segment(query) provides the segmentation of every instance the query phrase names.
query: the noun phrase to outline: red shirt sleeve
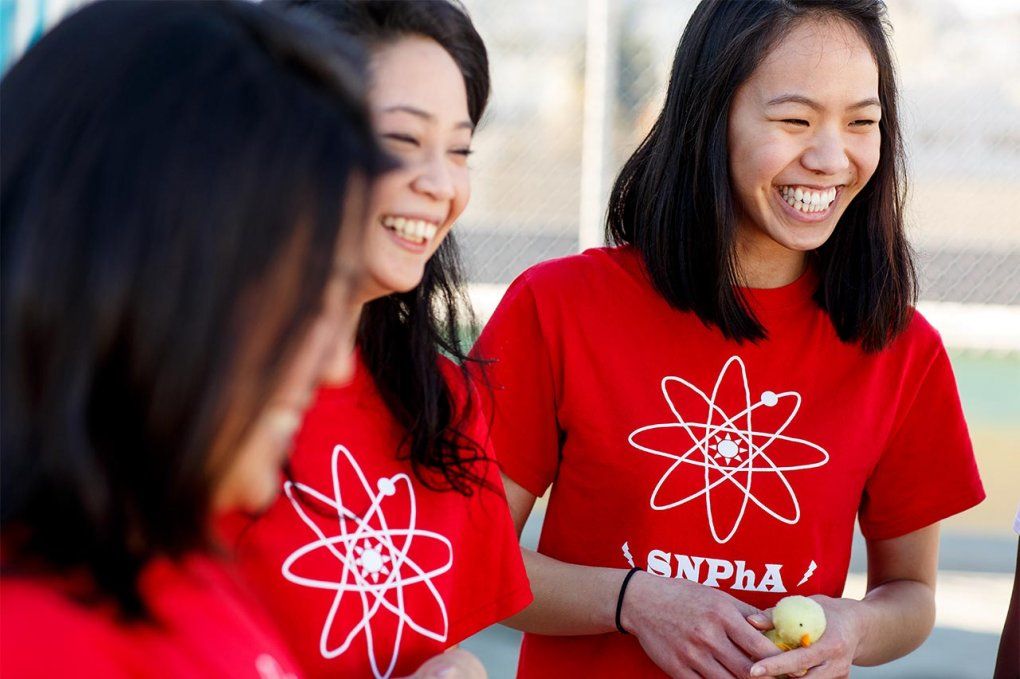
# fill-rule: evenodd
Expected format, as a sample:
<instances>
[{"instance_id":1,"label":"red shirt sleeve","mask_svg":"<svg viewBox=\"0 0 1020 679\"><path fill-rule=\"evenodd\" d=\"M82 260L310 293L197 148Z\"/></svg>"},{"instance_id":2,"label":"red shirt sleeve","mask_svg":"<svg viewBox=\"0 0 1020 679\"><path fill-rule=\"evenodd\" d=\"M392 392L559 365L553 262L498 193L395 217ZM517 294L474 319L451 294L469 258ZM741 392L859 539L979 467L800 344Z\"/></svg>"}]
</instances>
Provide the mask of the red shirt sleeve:
<instances>
[{"instance_id":1,"label":"red shirt sleeve","mask_svg":"<svg viewBox=\"0 0 1020 679\"><path fill-rule=\"evenodd\" d=\"M0 579L0 612L0 673L4 676L40 679L61 676L125 678L132 676L123 657L125 649L117 643L117 634L97 615L91 615L82 607L72 603L53 589L13 578Z\"/></svg>"},{"instance_id":2,"label":"red shirt sleeve","mask_svg":"<svg viewBox=\"0 0 1020 679\"><path fill-rule=\"evenodd\" d=\"M454 393L470 389L471 401L465 404L467 422L464 432L481 445L484 459L475 469L490 487L477 489L468 509L467 525L476 527L475 535L480 536L469 545L463 544L459 555L472 562L472 566L461 570L463 580L450 592L452 609L462 611L456 620L451 619L450 640L463 639L524 609L533 599L516 532L507 504L505 491L495 459L487 418L484 410L477 407L481 400L481 390L470 384L454 389ZM448 378L448 382L457 383L459 375Z\"/></svg>"},{"instance_id":3,"label":"red shirt sleeve","mask_svg":"<svg viewBox=\"0 0 1020 679\"><path fill-rule=\"evenodd\" d=\"M535 298L524 274L512 284L472 350L474 357L490 361L486 368L491 393L483 394L490 411L492 441L500 467L506 475L535 496L541 496L556 477L559 459L559 430L557 425L554 374Z\"/></svg>"},{"instance_id":4,"label":"red shirt sleeve","mask_svg":"<svg viewBox=\"0 0 1020 679\"><path fill-rule=\"evenodd\" d=\"M860 529L866 538L878 540L894 538L918 530L978 504L985 496L978 472L951 365L940 340L929 365L886 448L868 480L859 512Z\"/></svg>"}]
</instances>

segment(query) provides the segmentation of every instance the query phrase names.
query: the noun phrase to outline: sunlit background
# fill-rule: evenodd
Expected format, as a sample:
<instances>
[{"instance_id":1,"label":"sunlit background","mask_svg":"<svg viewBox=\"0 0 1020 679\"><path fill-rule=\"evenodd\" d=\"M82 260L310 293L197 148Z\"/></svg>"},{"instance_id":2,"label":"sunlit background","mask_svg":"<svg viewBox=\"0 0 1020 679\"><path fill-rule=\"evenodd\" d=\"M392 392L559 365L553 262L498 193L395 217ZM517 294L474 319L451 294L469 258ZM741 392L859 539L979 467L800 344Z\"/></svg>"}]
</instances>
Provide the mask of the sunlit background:
<instances>
[{"instance_id":1,"label":"sunlit background","mask_svg":"<svg viewBox=\"0 0 1020 679\"><path fill-rule=\"evenodd\" d=\"M921 271L921 309L942 334L951 353L988 497L982 505L944 523L936 632L918 652L887 666L854 671L860 677L989 678L1009 597L1017 539L1011 528L1020 498L1020 0L889 0L910 170L909 224ZM493 101L477 137L473 166L473 198L456 230L468 260L476 309L484 321L511 280L530 264L600 244L606 197L616 171L647 130L658 111L677 40L696 2L692 0L465 0L489 49L493 79ZM19 53L81 0L0 0L0 60L5 70ZM483 657L492 678L513 677L518 634L497 626L466 643ZM864 561L856 550L847 596L863 594ZM532 546L537 540L543 504L525 533Z\"/></svg>"}]
</instances>

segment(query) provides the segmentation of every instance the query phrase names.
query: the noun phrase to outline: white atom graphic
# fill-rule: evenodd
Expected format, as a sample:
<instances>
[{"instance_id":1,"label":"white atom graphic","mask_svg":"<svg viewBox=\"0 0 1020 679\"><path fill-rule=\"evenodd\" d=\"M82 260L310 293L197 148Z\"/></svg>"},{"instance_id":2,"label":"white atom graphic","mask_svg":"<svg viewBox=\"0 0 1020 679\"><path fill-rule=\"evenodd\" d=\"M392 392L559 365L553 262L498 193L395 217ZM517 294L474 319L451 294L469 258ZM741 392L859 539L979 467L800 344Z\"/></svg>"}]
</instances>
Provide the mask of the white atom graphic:
<instances>
[{"instance_id":1,"label":"white atom graphic","mask_svg":"<svg viewBox=\"0 0 1020 679\"><path fill-rule=\"evenodd\" d=\"M452 545L447 538L437 533L416 528L416 500L410 478L404 473L378 479L374 492L353 456L345 447L337 445L332 454L332 498L301 483L285 482L284 490L292 505L303 521L318 538L296 550L283 562L282 575L291 582L308 587L336 591L320 637L320 651L325 658L334 658L344 653L359 634L364 632L373 674L377 679L389 678L395 666L405 626L436 642L445 642L449 625L445 603L431 580L451 569L453 561ZM442 616L442 630L431 630L416 622L405 610L404 588L424 584L434 599ZM328 640L344 595L361 597L362 617L339 646L329 648ZM295 565L304 557L324 548L339 562L339 577L335 581L304 577L295 573ZM339 470L342 460L346 462L356 474L371 504L362 517L344 506ZM397 617L397 629L388 661L378 662L371 620L383 610ZM426 571L408 555L415 538L437 541L443 545L448 556L444 564ZM298 492L312 497L337 512L338 534L327 537L296 496ZM383 510L384 500L397 496L398 492L406 492L410 510L407 528L390 528ZM380 664L387 665L381 672ZM380 649L381 656L387 649Z\"/></svg>"},{"instance_id":2,"label":"white atom graphic","mask_svg":"<svg viewBox=\"0 0 1020 679\"><path fill-rule=\"evenodd\" d=\"M799 394L791 391L779 393L764 390L756 403L752 404L745 366L738 356L733 356L723 365L710 397L694 385L680 377L666 376L661 383L662 394L677 421L646 426L633 431L628 438L631 445L642 451L674 460L656 485L650 497L650 506L656 510L668 510L704 496L708 522L714 539L721 544L728 542L738 529L750 501L777 520L790 525L797 523L800 517L799 502L784 472L815 468L825 465L829 459L827 451L814 443L782 434L798 413L802 400ZM792 516L784 516L770 508L751 491L754 475L775 474L789 495L794 510ZM732 484L741 492L742 500L733 524L725 535L720 535L713 506L712 491L722 483ZM662 499L659 494L670 476L684 465L703 468L704 487L680 499ZM682 453L655 448L638 442L646 431L682 428L690 437L692 445ZM669 394L669 384L681 384L702 399L706 408L701 421L687 419L680 413ZM731 416L716 404L731 367L739 372L743 393L743 410ZM789 415L775 431L756 431L753 425L753 413L760 408L775 408L788 398L793 400ZM772 459L779 456L789 443L804 446L819 452L818 459L802 464L779 466ZM778 442L783 443L770 453L766 452Z\"/></svg>"}]
</instances>

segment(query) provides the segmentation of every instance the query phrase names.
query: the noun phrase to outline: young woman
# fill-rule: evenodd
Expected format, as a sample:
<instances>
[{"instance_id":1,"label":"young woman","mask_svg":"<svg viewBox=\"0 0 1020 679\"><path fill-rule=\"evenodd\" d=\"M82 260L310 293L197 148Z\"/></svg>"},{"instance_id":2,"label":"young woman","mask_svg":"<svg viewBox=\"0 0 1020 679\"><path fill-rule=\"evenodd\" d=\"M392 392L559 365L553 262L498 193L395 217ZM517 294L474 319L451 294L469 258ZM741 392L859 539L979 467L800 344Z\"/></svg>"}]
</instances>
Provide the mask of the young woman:
<instances>
[{"instance_id":1,"label":"young woman","mask_svg":"<svg viewBox=\"0 0 1020 679\"><path fill-rule=\"evenodd\" d=\"M347 289L337 273L340 218L360 228L372 178L392 163L377 146L361 90L361 67L333 37L246 2L180 3L93 3L59 25L13 67L0 84L4 149L0 179L2 222L2 600L0 660L4 676L294 677L290 656L214 550L209 533L214 514L233 509L256 511L271 503L290 443L342 321ZM357 247L359 229L347 227L343 247Z\"/></svg>"},{"instance_id":2,"label":"young woman","mask_svg":"<svg viewBox=\"0 0 1020 679\"><path fill-rule=\"evenodd\" d=\"M253 525L235 526L239 558L247 575L278 621L303 669L311 676L389 676L413 673L423 662L483 628L520 610L532 600L497 467L490 462L488 431L464 368L441 356L440 351L464 361L455 333L468 327L459 308L461 290L451 229L470 197L468 160L473 132L485 108L489 87L486 50L465 12L445 0L291 3L293 13L315 13L332 26L363 41L371 53L369 99L378 136L403 167L379 181L386 198L374 206L361 251L364 272L355 283L360 319L358 331L338 340L334 362L303 423L281 499ZM357 356L354 374L345 369L351 355ZM451 655L433 662L459 664Z\"/></svg>"},{"instance_id":3,"label":"young woman","mask_svg":"<svg viewBox=\"0 0 1020 679\"><path fill-rule=\"evenodd\" d=\"M851 664L884 664L921 644L933 625L938 521L979 502L983 495L948 358L936 332L913 308L913 270L903 231L901 156L895 80L885 33L883 4L875 0L704 1L695 10L678 46L663 112L618 177L608 210L611 246L536 266L514 282L476 346L477 355L493 359L494 439L518 530L538 497L552 487L538 551L525 554L536 602L511 623L526 631L519 676L777 676L812 668L808 677L844 677ZM826 633L809 646L781 654L759 632L770 625L766 609L792 594L812 595L829 617ZM867 541L869 585L863 601L842 599L856 517Z\"/></svg>"}]
</instances>

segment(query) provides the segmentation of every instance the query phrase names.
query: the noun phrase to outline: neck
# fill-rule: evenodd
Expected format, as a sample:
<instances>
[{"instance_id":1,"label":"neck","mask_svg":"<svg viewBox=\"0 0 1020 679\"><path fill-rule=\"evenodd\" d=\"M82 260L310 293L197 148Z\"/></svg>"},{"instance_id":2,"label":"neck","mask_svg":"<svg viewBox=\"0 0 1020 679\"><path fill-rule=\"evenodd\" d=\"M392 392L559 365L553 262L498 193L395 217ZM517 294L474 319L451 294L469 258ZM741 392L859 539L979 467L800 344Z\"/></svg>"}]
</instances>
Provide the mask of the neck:
<instances>
[{"instance_id":1,"label":"neck","mask_svg":"<svg viewBox=\"0 0 1020 679\"><path fill-rule=\"evenodd\" d=\"M736 245L737 271L741 284L746 287L760 289L768 289L782 287L796 281L805 271L808 263L806 253L789 249L779 244L762 234L762 238L748 237L738 237Z\"/></svg>"},{"instance_id":2,"label":"neck","mask_svg":"<svg viewBox=\"0 0 1020 679\"><path fill-rule=\"evenodd\" d=\"M365 305L364 301L353 301L344 311L341 328L338 333L336 342L331 351L323 372L322 381L328 384L346 384L353 378L355 367L354 358L357 334L361 315Z\"/></svg>"}]
</instances>

